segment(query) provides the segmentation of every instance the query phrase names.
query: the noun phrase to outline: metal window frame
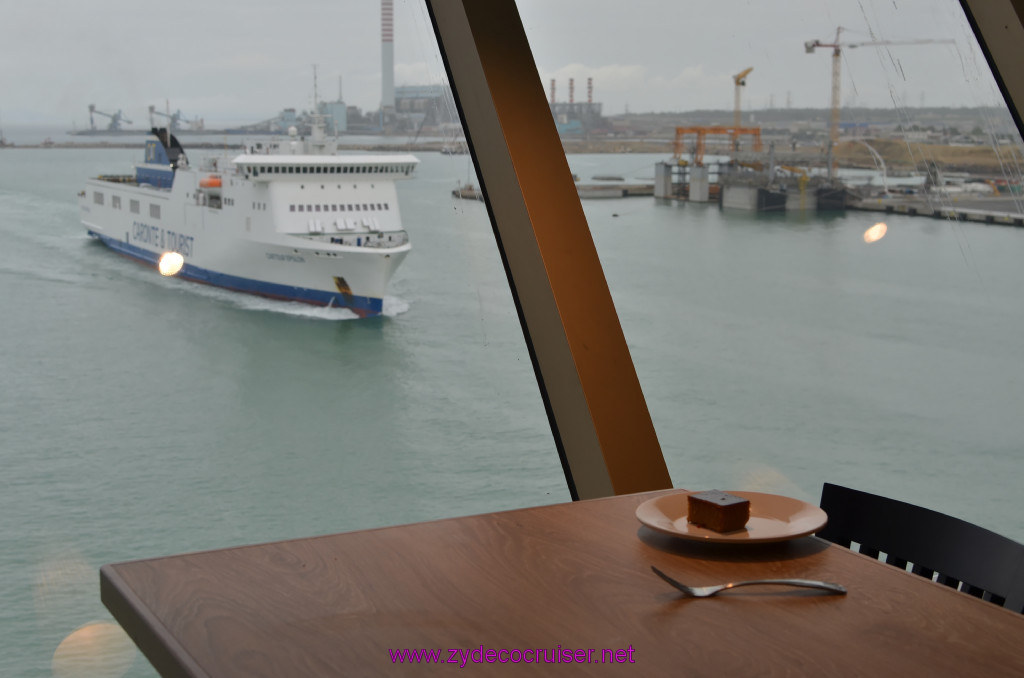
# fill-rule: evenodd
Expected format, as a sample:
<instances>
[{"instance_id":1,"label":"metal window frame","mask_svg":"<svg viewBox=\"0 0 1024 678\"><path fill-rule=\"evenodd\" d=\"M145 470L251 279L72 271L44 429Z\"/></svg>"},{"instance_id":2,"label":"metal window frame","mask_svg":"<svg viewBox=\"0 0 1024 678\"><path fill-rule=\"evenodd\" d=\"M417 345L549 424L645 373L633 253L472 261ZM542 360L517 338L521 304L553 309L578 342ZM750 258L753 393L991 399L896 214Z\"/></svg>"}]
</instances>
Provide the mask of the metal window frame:
<instances>
[{"instance_id":1,"label":"metal window frame","mask_svg":"<svg viewBox=\"0 0 1024 678\"><path fill-rule=\"evenodd\" d=\"M1024 103L1024 69L1020 69L1021 47L1024 42L1024 0L960 0L960 4L985 56L1019 132L1024 136L1024 130L1019 105Z\"/></svg>"},{"instance_id":2,"label":"metal window frame","mask_svg":"<svg viewBox=\"0 0 1024 678\"><path fill-rule=\"evenodd\" d=\"M425 0L471 153L570 493L574 500L669 488L671 480L541 83L514 0Z\"/></svg>"}]
</instances>

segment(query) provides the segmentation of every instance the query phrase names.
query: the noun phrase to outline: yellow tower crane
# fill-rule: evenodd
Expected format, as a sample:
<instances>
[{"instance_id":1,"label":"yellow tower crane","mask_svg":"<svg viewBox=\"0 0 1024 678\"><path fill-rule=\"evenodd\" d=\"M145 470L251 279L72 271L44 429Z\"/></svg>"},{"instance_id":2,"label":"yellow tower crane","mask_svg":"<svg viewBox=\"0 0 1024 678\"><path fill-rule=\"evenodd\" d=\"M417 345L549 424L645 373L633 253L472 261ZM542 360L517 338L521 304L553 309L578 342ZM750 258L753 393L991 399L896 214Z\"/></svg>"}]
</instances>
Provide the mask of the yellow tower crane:
<instances>
[{"instance_id":1,"label":"yellow tower crane","mask_svg":"<svg viewBox=\"0 0 1024 678\"><path fill-rule=\"evenodd\" d=\"M741 87L746 86L746 77L754 68L750 67L733 76L735 87L734 121L733 126L737 128L741 127Z\"/></svg>"},{"instance_id":2,"label":"yellow tower crane","mask_svg":"<svg viewBox=\"0 0 1024 678\"><path fill-rule=\"evenodd\" d=\"M816 40L804 42L806 53L813 53L817 47L832 48L832 78L830 139L834 148L839 136L841 65L841 49L846 48L853 48L867 46L911 45L926 44L953 44L953 40L938 40L932 39L889 41L871 41L852 43L841 43L839 39L843 27L837 27L835 38L831 44Z\"/></svg>"}]
</instances>

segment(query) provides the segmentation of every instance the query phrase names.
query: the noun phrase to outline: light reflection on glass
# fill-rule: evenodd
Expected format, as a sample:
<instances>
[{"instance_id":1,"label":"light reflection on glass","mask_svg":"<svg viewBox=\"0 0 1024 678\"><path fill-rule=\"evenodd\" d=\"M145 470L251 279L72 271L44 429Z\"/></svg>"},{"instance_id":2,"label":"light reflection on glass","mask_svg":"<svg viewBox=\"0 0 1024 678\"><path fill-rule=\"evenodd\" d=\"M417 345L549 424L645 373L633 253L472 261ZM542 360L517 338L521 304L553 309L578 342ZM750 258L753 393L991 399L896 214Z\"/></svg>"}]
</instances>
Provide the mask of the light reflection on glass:
<instances>
[{"instance_id":1,"label":"light reflection on glass","mask_svg":"<svg viewBox=\"0 0 1024 678\"><path fill-rule=\"evenodd\" d=\"M53 675L57 678L122 678L128 671L135 660L137 652L132 641L117 623L103 621L94 621L81 626L66 637L58 646L54 653L51 665Z\"/></svg>"},{"instance_id":2,"label":"light reflection on glass","mask_svg":"<svg viewBox=\"0 0 1024 678\"><path fill-rule=\"evenodd\" d=\"M87 562L77 550L66 548L59 552L52 554L37 565L33 590L33 599L36 613L46 624L66 618L69 613L68 600L74 596L76 591L91 590L95 582L95 568Z\"/></svg>"},{"instance_id":3,"label":"light reflection on glass","mask_svg":"<svg viewBox=\"0 0 1024 678\"><path fill-rule=\"evenodd\" d=\"M158 264L158 269L161 275L168 276L176 275L182 269L184 261L183 257L179 252L165 252L160 258Z\"/></svg>"},{"instance_id":4,"label":"light reflection on glass","mask_svg":"<svg viewBox=\"0 0 1024 678\"><path fill-rule=\"evenodd\" d=\"M789 477L778 468L764 464L745 460L737 485L745 490L795 497L800 496L802 492L801 488Z\"/></svg>"},{"instance_id":5,"label":"light reflection on glass","mask_svg":"<svg viewBox=\"0 0 1024 678\"><path fill-rule=\"evenodd\" d=\"M887 231L887 225L883 222L879 222L865 231L863 236L864 242L869 244L876 242L884 237Z\"/></svg>"}]
</instances>

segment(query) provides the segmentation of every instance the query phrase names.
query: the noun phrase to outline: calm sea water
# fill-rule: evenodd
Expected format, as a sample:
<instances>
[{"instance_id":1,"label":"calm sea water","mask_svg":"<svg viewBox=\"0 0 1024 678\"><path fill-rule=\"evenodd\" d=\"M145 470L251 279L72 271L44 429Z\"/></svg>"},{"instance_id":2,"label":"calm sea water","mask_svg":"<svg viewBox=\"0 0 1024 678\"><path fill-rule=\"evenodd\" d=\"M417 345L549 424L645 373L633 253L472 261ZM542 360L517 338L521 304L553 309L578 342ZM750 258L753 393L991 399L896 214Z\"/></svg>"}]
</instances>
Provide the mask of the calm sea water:
<instances>
[{"instance_id":1,"label":"calm sea water","mask_svg":"<svg viewBox=\"0 0 1024 678\"><path fill-rule=\"evenodd\" d=\"M78 221L75 197L85 176L127 170L139 154L133 150L4 149L0 154L0 334L0 462L5 470L0 505L0 675L48 676L67 659L60 644L82 625L111 620L99 600L97 567L109 562L564 501L568 496L484 206L451 198L449 191L468 176L468 160L423 153L417 178L399 185L401 210L415 248L393 281L384 317L369 320L167 280L87 239ZM773 491L815 502L826 480L922 503L1024 540L1019 484L1024 436L1024 309L1024 230L892 216L885 239L867 246L862 237L877 215L760 218L699 205L668 205L637 198L583 203L676 487ZM658 156L570 156L571 168L584 179L602 173L649 179ZM112 648L113 675L153 676L144 658Z\"/></svg>"}]
</instances>

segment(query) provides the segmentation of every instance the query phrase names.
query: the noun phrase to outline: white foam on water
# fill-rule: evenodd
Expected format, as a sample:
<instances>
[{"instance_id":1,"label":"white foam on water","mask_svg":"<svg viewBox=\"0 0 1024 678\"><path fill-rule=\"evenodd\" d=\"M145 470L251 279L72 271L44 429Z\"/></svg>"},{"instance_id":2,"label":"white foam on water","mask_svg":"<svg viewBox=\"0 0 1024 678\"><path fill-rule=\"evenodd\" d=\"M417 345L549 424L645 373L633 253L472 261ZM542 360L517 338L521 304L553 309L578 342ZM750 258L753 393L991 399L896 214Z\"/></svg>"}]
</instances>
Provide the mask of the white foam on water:
<instances>
[{"instance_id":1,"label":"white foam on water","mask_svg":"<svg viewBox=\"0 0 1024 678\"><path fill-rule=\"evenodd\" d=\"M210 293L238 308L245 310L266 312L317 320L338 321L359 319L358 315L350 309L330 306L326 307L316 306L299 302L277 300L215 288L204 288L203 293Z\"/></svg>"},{"instance_id":2,"label":"white foam on water","mask_svg":"<svg viewBox=\"0 0 1024 678\"><path fill-rule=\"evenodd\" d=\"M397 297L385 296L383 300L382 315L389 317L395 317L408 311L410 307L409 303L406 301Z\"/></svg>"}]
</instances>

